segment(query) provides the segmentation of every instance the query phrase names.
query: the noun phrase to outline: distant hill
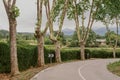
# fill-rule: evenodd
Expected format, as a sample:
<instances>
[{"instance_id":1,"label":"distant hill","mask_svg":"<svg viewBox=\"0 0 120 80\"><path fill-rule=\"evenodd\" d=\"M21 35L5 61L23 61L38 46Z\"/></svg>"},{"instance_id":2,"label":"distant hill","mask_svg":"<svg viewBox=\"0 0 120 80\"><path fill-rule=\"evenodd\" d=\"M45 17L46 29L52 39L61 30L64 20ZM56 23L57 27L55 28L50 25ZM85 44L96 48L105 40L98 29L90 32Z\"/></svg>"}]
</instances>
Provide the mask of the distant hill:
<instances>
[{"instance_id":1,"label":"distant hill","mask_svg":"<svg viewBox=\"0 0 120 80\"><path fill-rule=\"evenodd\" d=\"M75 30L70 29L66 28L61 31L66 35L72 35L73 34Z\"/></svg>"},{"instance_id":2,"label":"distant hill","mask_svg":"<svg viewBox=\"0 0 120 80\"><path fill-rule=\"evenodd\" d=\"M17 35L18 39L19 37L23 38L27 38L30 39L34 38L34 33L26 32L18 32ZM3 38L7 38L9 35L9 31L5 30L0 30L0 37Z\"/></svg>"},{"instance_id":3,"label":"distant hill","mask_svg":"<svg viewBox=\"0 0 120 80\"><path fill-rule=\"evenodd\" d=\"M65 34L63 35L68 35L68 36L73 34L75 30L67 28L66 28L61 31ZM49 35L49 31L48 30L47 35Z\"/></svg>"},{"instance_id":4,"label":"distant hill","mask_svg":"<svg viewBox=\"0 0 120 80\"><path fill-rule=\"evenodd\" d=\"M92 29L96 34L104 36L106 32L107 32L105 27L100 27L102 28L94 28ZM64 29L63 30L64 34L67 35L72 35L73 34L75 30L70 29L66 28ZM116 33L116 27L110 27L111 32L112 31L115 31ZM120 27L119 29L119 35L120 33Z\"/></svg>"},{"instance_id":5,"label":"distant hill","mask_svg":"<svg viewBox=\"0 0 120 80\"><path fill-rule=\"evenodd\" d=\"M104 27L100 27L102 28L93 28L93 31L95 31L95 33L100 35L104 36L106 32L106 28ZM67 28L63 29L62 31L64 34L69 36L73 34L75 30ZM26 32L18 32L18 34L25 36L30 36L30 35L34 36L34 33ZM5 30L0 30L0 35L4 36L8 36L9 35L9 31ZM115 31L116 33L116 27L111 27L110 29L111 31ZM120 33L120 28L119 30L119 35ZM49 34L48 32L47 34Z\"/></svg>"},{"instance_id":6,"label":"distant hill","mask_svg":"<svg viewBox=\"0 0 120 80\"><path fill-rule=\"evenodd\" d=\"M18 32L17 34L29 35L33 35L35 33L25 32ZM5 30L0 30L0 34L9 35L9 31Z\"/></svg>"},{"instance_id":7,"label":"distant hill","mask_svg":"<svg viewBox=\"0 0 120 80\"><path fill-rule=\"evenodd\" d=\"M106 29L104 28L100 28L98 29L93 29L93 32L94 30L96 34L103 35L106 33ZM73 35L73 34L75 30L70 29L66 28L61 31L66 35Z\"/></svg>"},{"instance_id":8,"label":"distant hill","mask_svg":"<svg viewBox=\"0 0 120 80\"><path fill-rule=\"evenodd\" d=\"M96 34L103 35L101 36L105 35L105 34L107 31L105 27L101 27L101 28L96 29L92 29L94 30ZM111 32L112 31L115 31L116 33L116 27L110 27ZM120 27L119 29L119 35L120 33Z\"/></svg>"},{"instance_id":9,"label":"distant hill","mask_svg":"<svg viewBox=\"0 0 120 80\"><path fill-rule=\"evenodd\" d=\"M0 30L0 36L4 38L8 36L9 34L10 33L6 30Z\"/></svg>"},{"instance_id":10,"label":"distant hill","mask_svg":"<svg viewBox=\"0 0 120 80\"><path fill-rule=\"evenodd\" d=\"M100 28L96 29L94 28L93 30L96 34L101 35L103 35L101 36L105 35L106 31L107 32L105 27Z\"/></svg>"}]
</instances>

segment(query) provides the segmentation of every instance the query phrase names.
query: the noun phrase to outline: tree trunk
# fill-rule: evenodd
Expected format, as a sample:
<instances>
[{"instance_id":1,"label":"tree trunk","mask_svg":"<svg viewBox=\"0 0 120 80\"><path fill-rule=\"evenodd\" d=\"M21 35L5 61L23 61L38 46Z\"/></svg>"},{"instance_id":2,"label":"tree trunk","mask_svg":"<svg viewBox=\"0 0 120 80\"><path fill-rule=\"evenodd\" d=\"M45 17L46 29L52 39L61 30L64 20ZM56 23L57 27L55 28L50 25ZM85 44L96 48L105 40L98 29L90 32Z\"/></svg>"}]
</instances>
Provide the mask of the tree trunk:
<instances>
[{"instance_id":1,"label":"tree trunk","mask_svg":"<svg viewBox=\"0 0 120 80\"><path fill-rule=\"evenodd\" d=\"M118 40L118 34L117 36L117 40L116 38L115 45L113 47L113 58L116 58L116 51Z\"/></svg>"},{"instance_id":2,"label":"tree trunk","mask_svg":"<svg viewBox=\"0 0 120 80\"><path fill-rule=\"evenodd\" d=\"M44 36L42 35L38 38L37 42L38 40L38 67L41 67L45 65L44 58Z\"/></svg>"},{"instance_id":3,"label":"tree trunk","mask_svg":"<svg viewBox=\"0 0 120 80\"><path fill-rule=\"evenodd\" d=\"M9 22L10 28L9 26L10 31L9 29L10 33L10 48L11 62L11 75L14 75L12 76L19 74L18 64L17 53L16 39L16 24L17 26L16 20L11 20L10 18Z\"/></svg>"},{"instance_id":4,"label":"tree trunk","mask_svg":"<svg viewBox=\"0 0 120 80\"><path fill-rule=\"evenodd\" d=\"M113 47L113 58L116 58L116 47Z\"/></svg>"},{"instance_id":5,"label":"tree trunk","mask_svg":"<svg viewBox=\"0 0 120 80\"><path fill-rule=\"evenodd\" d=\"M60 43L61 42L57 41L55 43L54 41L55 47L55 54L56 62L60 63L61 62L61 58L60 49Z\"/></svg>"},{"instance_id":6,"label":"tree trunk","mask_svg":"<svg viewBox=\"0 0 120 80\"><path fill-rule=\"evenodd\" d=\"M116 58L116 50L118 42L118 32L119 34L118 30L119 22L118 17L116 17L116 34L117 32L116 37L115 44L113 48L113 58Z\"/></svg>"},{"instance_id":7,"label":"tree trunk","mask_svg":"<svg viewBox=\"0 0 120 80\"><path fill-rule=\"evenodd\" d=\"M81 60L85 60L85 42L81 41L80 43L81 51L80 56L81 54Z\"/></svg>"}]
</instances>

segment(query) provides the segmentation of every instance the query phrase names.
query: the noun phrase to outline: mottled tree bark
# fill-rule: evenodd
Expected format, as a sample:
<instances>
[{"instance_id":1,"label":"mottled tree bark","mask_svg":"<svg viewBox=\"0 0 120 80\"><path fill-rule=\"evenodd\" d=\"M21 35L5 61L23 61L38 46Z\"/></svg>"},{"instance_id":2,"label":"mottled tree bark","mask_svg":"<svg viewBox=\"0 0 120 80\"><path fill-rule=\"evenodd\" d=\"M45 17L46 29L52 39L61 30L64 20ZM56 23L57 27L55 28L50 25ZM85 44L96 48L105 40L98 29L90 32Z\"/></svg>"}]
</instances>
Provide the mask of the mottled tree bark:
<instances>
[{"instance_id":1,"label":"mottled tree bark","mask_svg":"<svg viewBox=\"0 0 120 80\"><path fill-rule=\"evenodd\" d=\"M44 58L44 36L42 34L39 39L38 37L37 43L38 41L38 67L41 67L45 65Z\"/></svg>"},{"instance_id":2,"label":"mottled tree bark","mask_svg":"<svg viewBox=\"0 0 120 80\"><path fill-rule=\"evenodd\" d=\"M16 39L16 25L17 27L16 15L15 15L13 11L12 13L12 10L16 3L16 0L3 0L4 6L8 17L9 23L10 38L10 54L11 68L11 74L12 76L16 75L20 73L19 70L18 65L17 52Z\"/></svg>"},{"instance_id":3,"label":"mottled tree bark","mask_svg":"<svg viewBox=\"0 0 120 80\"><path fill-rule=\"evenodd\" d=\"M37 40L38 53L38 57L37 62L38 67L43 67L45 65L44 56L44 38L48 28L48 22L47 20L46 25L43 31L41 29L42 25L41 27L42 23L42 16L43 12L42 14L43 9L42 11L43 7L43 4L44 0L37 0L37 24L36 25L37 27L35 31L35 36Z\"/></svg>"},{"instance_id":4,"label":"mottled tree bark","mask_svg":"<svg viewBox=\"0 0 120 80\"><path fill-rule=\"evenodd\" d=\"M82 60L85 60L85 45L87 40L89 36L89 33L92 27L93 23L95 19L92 15L94 14L95 16L97 13L97 12L99 5L97 5L94 9L94 5L95 1L93 0L91 0L91 7L89 11L90 11L89 18L88 19L88 23L86 27L86 31L85 29L85 25L84 27L85 21L85 10L82 10L82 16L81 14L82 18L81 16L82 23L82 25L80 25L80 20L79 16L80 16L79 14L77 5L78 1L77 0L73 0L73 6L75 7L74 10L74 20L76 25L76 29L78 40L79 41L81 50L80 53L81 56L80 56ZM82 31L79 30L82 29Z\"/></svg>"},{"instance_id":5,"label":"mottled tree bark","mask_svg":"<svg viewBox=\"0 0 120 80\"><path fill-rule=\"evenodd\" d=\"M80 44L81 54L80 52L81 58L81 60L85 60L85 42L81 41Z\"/></svg>"},{"instance_id":6,"label":"mottled tree bark","mask_svg":"<svg viewBox=\"0 0 120 80\"><path fill-rule=\"evenodd\" d=\"M55 49L55 54L56 62L60 63L61 62L61 58L60 49L60 43L61 42L57 41L55 43L54 41Z\"/></svg>"},{"instance_id":7,"label":"mottled tree bark","mask_svg":"<svg viewBox=\"0 0 120 80\"><path fill-rule=\"evenodd\" d=\"M119 19L120 18L116 17L116 36L115 45L113 47L113 58L116 58L116 50L118 42L118 37L119 29L118 31L119 23Z\"/></svg>"},{"instance_id":8,"label":"mottled tree bark","mask_svg":"<svg viewBox=\"0 0 120 80\"><path fill-rule=\"evenodd\" d=\"M60 37L61 29L62 31L63 24L67 9L68 5L68 0L65 0L64 6L62 10L60 11L62 11L60 15L59 26L58 24L59 28L56 35L54 35L53 24L54 20L53 22L53 16L52 16L54 12L53 13L56 3L57 0L53 0L52 5L52 7L50 7L50 1L48 0L47 4L45 5L47 17L49 25L50 37L50 39L54 42L55 48L55 54L56 62L61 62L60 48L60 41L56 39L59 37Z\"/></svg>"},{"instance_id":9,"label":"mottled tree bark","mask_svg":"<svg viewBox=\"0 0 120 80\"><path fill-rule=\"evenodd\" d=\"M113 47L113 58L116 58L116 47Z\"/></svg>"},{"instance_id":10,"label":"mottled tree bark","mask_svg":"<svg viewBox=\"0 0 120 80\"><path fill-rule=\"evenodd\" d=\"M17 52L16 39L16 24L17 26L16 20L9 19L9 23L10 27L9 26L10 36L10 52L11 58L10 56L11 60L11 75L15 75L19 74L18 63L17 56Z\"/></svg>"}]
</instances>

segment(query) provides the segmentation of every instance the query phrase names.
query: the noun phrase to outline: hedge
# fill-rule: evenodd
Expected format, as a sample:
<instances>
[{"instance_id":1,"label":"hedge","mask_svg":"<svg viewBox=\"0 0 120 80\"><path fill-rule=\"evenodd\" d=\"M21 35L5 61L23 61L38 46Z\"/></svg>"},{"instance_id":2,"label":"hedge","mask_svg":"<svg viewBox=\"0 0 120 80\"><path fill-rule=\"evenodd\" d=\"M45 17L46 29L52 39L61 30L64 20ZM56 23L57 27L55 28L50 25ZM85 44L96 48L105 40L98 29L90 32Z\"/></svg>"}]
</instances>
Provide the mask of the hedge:
<instances>
[{"instance_id":1,"label":"hedge","mask_svg":"<svg viewBox=\"0 0 120 80\"><path fill-rule=\"evenodd\" d=\"M31 67L35 67L37 64L37 48L36 46L32 46L27 44L28 45L24 44L25 45L21 44L23 45L18 44L17 46L18 58L18 63L20 71L22 71L30 68ZM6 73L10 72L10 52L9 45L5 43L1 42L0 43L0 73ZM112 50L108 49L93 49L89 48L91 49L85 49L85 54L86 52L85 57L88 58L112 58ZM75 60L81 59L80 58L80 49L78 48L65 48L61 50L61 57L62 61ZM46 65L48 63L50 63L50 59L48 58L48 54L53 54L55 55L55 52L53 48L45 47L44 49L45 53L44 58L45 56L45 61ZM120 49L117 49L117 51L116 56L119 57L120 57ZM52 62L55 62L55 57L52 60Z\"/></svg>"},{"instance_id":2,"label":"hedge","mask_svg":"<svg viewBox=\"0 0 120 80\"><path fill-rule=\"evenodd\" d=\"M9 46L8 45L4 43L0 43L0 72L10 72L10 56L9 51L10 53Z\"/></svg>"},{"instance_id":3,"label":"hedge","mask_svg":"<svg viewBox=\"0 0 120 80\"><path fill-rule=\"evenodd\" d=\"M89 49L90 54L90 58L113 58L113 54L112 49L91 49L93 50ZM120 58L120 49L117 49L116 52L116 57L119 58Z\"/></svg>"},{"instance_id":4,"label":"hedge","mask_svg":"<svg viewBox=\"0 0 120 80\"><path fill-rule=\"evenodd\" d=\"M28 69L28 68L36 66L37 62L37 56L35 54L35 49L34 51L35 47L33 46L31 46L29 45L25 47L26 46L20 46L18 45L17 49L18 55L18 59L19 67L20 71Z\"/></svg>"},{"instance_id":5,"label":"hedge","mask_svg":"<svg viewBox=\"0 0 120 80\"><path fill-rule=\"evenodd\" d=\"M18 55L18 63L20 71L25 70L31 67L31 66L35 66L36 65L36 61L37 61L35 56L34 53L34 48L36 47L32 46L28 45L30 46L26 45L27 46L18 45L17 49ZM10 72L10 49L8 44L4 43L0 43L0 73L5 72L6 73Z\"/></svg>"}]
</instances>

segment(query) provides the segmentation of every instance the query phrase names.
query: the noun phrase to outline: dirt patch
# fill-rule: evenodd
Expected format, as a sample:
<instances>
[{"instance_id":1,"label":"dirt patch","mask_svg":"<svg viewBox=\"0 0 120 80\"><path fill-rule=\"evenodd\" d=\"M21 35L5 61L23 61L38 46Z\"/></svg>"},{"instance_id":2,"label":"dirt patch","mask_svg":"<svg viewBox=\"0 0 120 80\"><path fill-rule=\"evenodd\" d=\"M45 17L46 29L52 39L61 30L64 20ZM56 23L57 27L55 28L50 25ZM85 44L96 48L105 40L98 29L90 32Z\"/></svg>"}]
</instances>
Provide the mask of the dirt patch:
<instances>
[{"instance_id":1,"label":"dirt patch","mask_svg":"<svg viewBox=\"0 0 120 80\"><path fill-rule=\"evenodd\" d=\"M28 70L21 72L20 73L20 74L13 77L12 78L10 74L0 74L0 80L30 80L30 78L31 78L42 70L43 70L49 67L57 65L59 63L53 63L55 64L50 64L43 66L45 67L40 67L36 68L38 67L28 69Z\"/></svg>"},{"instance_id":2,"label":"dirt patch","mask_svg":"<svg viewBox=\"0 0 120 80\"><path fill-rule=\"evenodd\" d=\"M10 74L0 74L0 80L10 80Z\"/></svg>"}]
</instances>

